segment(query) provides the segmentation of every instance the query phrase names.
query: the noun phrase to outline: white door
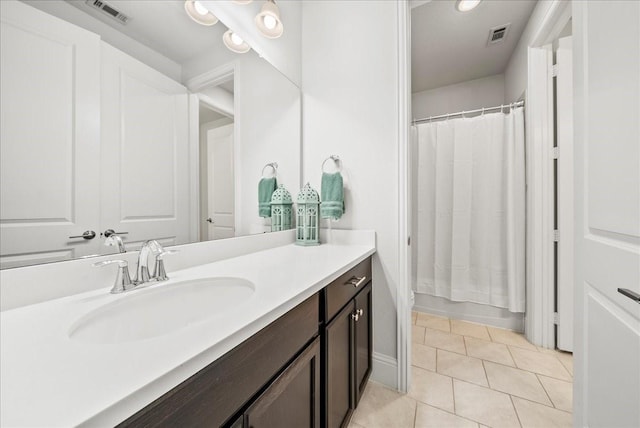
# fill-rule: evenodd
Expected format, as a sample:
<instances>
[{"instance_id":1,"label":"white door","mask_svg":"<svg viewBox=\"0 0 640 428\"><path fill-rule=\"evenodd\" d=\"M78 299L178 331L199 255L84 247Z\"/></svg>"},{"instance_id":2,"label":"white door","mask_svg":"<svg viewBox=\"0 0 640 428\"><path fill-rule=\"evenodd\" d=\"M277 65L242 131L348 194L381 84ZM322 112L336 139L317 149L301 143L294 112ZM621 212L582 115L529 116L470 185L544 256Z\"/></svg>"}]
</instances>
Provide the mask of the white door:
<instances>
[{"instance_id":1,"label":"white door","mask_svg":"<svg viewBox=\"0 0 640 428\"><path fill-rule=\"evenodd\" d=\"M557 348L566 351L573 351L573 302L574 298L573 259L573 249L574 245L573 230L574 217L573 204L574 187L573 182L573 74L572 59L572 44L571 37L559 38L559 46L556 52L557 75L556 84L556 92L557 144L559 152L557 164L557 213L559 236L557 250L557 313Z\"/></svg>"},{"instance_id":2,"label":"white door","mask_svg":"<svg viewBox=\"0 0 640 428\"><path fill-rule=\"evenodd\" d=\"M100 81L100 41L98 36L33 8L21 2L2 0L0 4L0 113L0 232L0 267L5 268L67 259L97 253L100 239L70 238L93 230L99 237L98 166L100 135L99 99Z\"/></svg>"},{"instance_id":3,"label":"white door","mask_svg":"<svg viewBox=\"0 0 640 428\"><path fill-rule=\"evenodd\" d=\"M207 130L207 173L208 211L209 215L207 220L208 228L208 240L235 237L235 222L234 208L235 204L234 189L234 161L233 138L234 124Z\"/></svg>"},{"instance_id":4,"label":"white door","mask_svg":"<svg viewBox=\"0 0 640 428\"><path fill-rule=\"evenodd\" d=\"M104 43L102 47L102 131L101 172L102 228L128 233L122 236L128 248L138 248L145 239L156 239L164 245L182 244L189 242L189 149L188 94L185 87L135 59Z\"/></svg>"},{"instance_id":5,"label":"white door","mask_svg":"<svg viewBox=\"0 0 640 428\"><path fill-rule=\"evenodd\" d=\"M640 1L582 1L573 3L575 86L575 208L576 216L575 239L575 355L574 425L581 427L640 427L640 302L620 293L619 289L632 296L640 294Z\"/></svg>"}]
</instances>

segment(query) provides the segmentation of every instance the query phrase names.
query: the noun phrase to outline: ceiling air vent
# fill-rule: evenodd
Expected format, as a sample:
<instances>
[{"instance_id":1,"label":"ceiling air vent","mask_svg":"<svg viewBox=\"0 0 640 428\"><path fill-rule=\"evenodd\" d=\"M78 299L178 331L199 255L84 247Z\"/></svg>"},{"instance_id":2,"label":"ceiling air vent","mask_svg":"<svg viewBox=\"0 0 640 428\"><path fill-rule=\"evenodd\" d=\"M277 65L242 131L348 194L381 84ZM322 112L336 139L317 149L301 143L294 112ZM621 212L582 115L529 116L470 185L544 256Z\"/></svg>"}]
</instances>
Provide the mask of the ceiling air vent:
<instances>
[{"instance_id":1,"label":"ceiling air vent","mask_svg":"<svg viewBox=\"0 0 640 428\"><path fill-rule=\"evenodd\" d=\"M509 23L505 25L498 26L491 29L490 30L488 41L488 45L494 44L502 41L506 38L510 25Z\"/></svg>"},{"instance_id":2,"label":"ceiling air vent","mask_svg":"<svg viewBox=\"0 0 640 428\"><path fill-rule=\"evenodd\" d=\"M126 15L109 5L103 1L99 0L85 0L86 4L98 10L119 22L124 25L128 22L130 18Z\"/></svg>"}]
</instances>

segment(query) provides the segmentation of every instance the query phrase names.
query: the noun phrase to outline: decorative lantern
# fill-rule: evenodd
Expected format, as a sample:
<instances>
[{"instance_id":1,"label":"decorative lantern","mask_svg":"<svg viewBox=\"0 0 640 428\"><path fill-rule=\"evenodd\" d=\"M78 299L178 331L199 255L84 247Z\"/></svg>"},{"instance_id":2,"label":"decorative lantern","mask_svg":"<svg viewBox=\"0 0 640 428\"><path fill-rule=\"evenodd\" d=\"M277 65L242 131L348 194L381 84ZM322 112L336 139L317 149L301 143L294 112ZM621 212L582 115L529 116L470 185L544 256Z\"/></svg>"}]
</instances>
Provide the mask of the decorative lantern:
<instances>
[{"instance_id":1,"label":"decorative lantern","mask_svg":"<svg viewBox=\"0 0 640 428\"><path fill-rule=\"evenodd\" d=\"M307 183L299 193L297 199L297 221L296 244L306 246L319 245L319 206L320 202L318 193Z\"/></svg>"},{"instance_id":2,"label":"decorative lantern","mask_svg":"<svg viewBox=\"0 0 640 428\"><path fill-rule=\"evenodd\" d=\"M288 230L292 228L292 217L293 209L292 207L293 203L291 193L281 184L273 193L271 199L271 232L277 231Z\"/></svg>"}]
</instances>

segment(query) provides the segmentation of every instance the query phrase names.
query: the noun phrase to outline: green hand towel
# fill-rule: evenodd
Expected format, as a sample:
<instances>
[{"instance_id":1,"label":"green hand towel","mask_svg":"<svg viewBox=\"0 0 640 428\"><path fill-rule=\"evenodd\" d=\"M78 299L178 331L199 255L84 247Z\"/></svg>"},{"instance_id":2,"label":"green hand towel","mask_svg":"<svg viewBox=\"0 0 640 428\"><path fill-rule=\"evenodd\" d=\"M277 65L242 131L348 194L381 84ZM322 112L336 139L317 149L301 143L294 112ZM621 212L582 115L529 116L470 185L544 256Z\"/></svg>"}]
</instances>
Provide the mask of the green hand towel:
<instances>
[{"instance_id":1,"label":"green hand towel","mask_svg":"<svg viewBox=\"0 0 640 428\"><path fill-rule=\"evenodd\" d=\"M273 193L277 188L277 182L275 176L270 178L261 178L258 187L259 216L265 218L271 217L271 198Z\"/></svg>"},{"instance_id":2,"label":"green hand towel","mask_svg":"<svg viewBox=\"0 0 640 428\"><path fill-rule=\"evenodd\" d=\"M326 218L339 219L345 211L343 179L340 173L338 172L333 174L325 173L322 174L321 187L321 201L320 210L321 218Z\"/></svg>"}]
</instances>

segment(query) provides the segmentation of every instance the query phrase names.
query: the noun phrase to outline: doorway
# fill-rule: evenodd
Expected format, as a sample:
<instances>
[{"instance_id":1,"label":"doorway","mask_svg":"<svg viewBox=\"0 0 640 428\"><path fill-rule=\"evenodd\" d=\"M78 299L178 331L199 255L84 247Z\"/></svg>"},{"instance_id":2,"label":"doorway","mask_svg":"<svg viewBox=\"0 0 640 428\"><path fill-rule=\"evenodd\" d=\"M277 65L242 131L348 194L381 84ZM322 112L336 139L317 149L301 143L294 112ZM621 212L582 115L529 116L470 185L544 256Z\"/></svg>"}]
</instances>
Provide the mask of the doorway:
<instances>
[{"instance_id":1,"label":"doorway","mask_svg":"<svg viewBox=\"0 0 640 428\"><path fill-rule=\"evenodd\" d=\"M233 75L227 79L204 89L198 94L199 102L199 159L200 217L200 240L214 240L235 237L235 182L234 159L234 86Z\"/></svg>"}]
</instances>

